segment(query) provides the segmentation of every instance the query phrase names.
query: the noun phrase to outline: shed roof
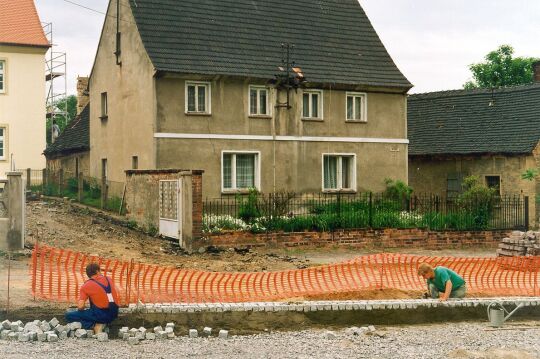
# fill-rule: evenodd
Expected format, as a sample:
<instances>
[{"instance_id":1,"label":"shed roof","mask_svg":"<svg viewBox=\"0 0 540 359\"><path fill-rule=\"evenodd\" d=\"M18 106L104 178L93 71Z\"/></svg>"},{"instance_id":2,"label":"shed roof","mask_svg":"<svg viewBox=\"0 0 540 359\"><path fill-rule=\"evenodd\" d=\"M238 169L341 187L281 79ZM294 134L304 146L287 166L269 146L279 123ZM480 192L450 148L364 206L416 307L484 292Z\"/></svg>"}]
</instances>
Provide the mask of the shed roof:
<instances>
[{"instance_id":1,"label":"shed roof","mask_svg":"<svg viewBox=\"0 0 540 359\"><path fill-rule=\"evenodd\" d=\"M48 157L52 157L74 153L88 151L90 147L89 144L89 131L90 105L88 104L78 116L70 122L58 137L55 142L50 145L45 149L44 154Z\"/></svg>"},{"instance_id":2,"label":"shed roof","mask_svg":"<svg viewBox=\"0 0 540 359\"><path fill-rule=\"evenodd\" d=\"M476 154L524 154L531 153L540 141L540 83L496 89L462 90L448 91L411 95L408 99L408 123L409 155Z\"/></svg>"}]
</instances>

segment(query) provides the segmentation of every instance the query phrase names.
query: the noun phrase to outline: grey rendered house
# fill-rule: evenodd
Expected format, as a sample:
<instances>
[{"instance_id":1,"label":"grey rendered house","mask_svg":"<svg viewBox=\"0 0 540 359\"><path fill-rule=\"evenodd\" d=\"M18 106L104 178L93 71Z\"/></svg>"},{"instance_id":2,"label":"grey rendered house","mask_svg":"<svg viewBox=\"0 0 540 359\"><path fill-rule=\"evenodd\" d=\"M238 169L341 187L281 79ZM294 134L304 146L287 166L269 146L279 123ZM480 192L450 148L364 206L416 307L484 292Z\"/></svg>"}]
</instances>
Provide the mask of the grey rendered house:
<instances>
[{"instance_id":1,"label":"grey rendered house","mask_svg":"<svg viewBox=\"0 0 540 359\"><path fill-rule=\"evenodd\" d=\"M384 189L384 178L407 180L407 153L406 94L412 86L395 65L357 0L307 1L263 0L183 0L112 0L109 5L89 83L90 101L90 173L96 177L106 175L111 181L125 180L125 170L178 168L204 170L203 196L215 197L224 194L243 192L254 187L263 192L284 190L299 192L352 192ZM301 86L290 91L287 107L287 90L275 81L281 67L294 73ZM281 61L285 55L282 44L290 44L290 58L296 65L288 66Z\"/></svg>"},{"instance_id":2,"label":"grey rendered house","mask_svg":"<svg viewBox=\"0 0 540 359\"><path fill-rule=\"evenodd\" d=\"M412 95L408 101L409 167L409 183L417 193L427 192L449 197L459 194L463 178L469 175L478 175L487 186L496 188L501 195L513 195L528 196L530 200L531 225L537 224L540 216L540 207L538 203L540 192L540 177L533 181L525 180L520 176L528 169L540 168L540 82L527 85L496 89L464 90L446 91Z\"/></svg>"}]
</instances>

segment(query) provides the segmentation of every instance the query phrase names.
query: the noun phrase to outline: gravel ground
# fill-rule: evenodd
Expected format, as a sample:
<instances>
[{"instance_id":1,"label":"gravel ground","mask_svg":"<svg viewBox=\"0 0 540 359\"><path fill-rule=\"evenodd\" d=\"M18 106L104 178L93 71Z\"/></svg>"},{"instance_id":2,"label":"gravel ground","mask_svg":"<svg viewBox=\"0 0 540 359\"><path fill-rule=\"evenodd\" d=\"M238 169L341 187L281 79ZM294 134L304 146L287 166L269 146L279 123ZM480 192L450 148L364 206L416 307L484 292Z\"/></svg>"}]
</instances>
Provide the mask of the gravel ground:
<instances>
[{"instance_id":1,"label":"gravel ground","mask_svg":"<svg viewBox=\"0 0 540 359\"><path fill-rule=\"evenodd\" d=\"M325 331L313 330L298 332L288 332L232 337L227 340L179 337L169 341L144 342L133 347L123 341L115 340L103 343L87 339L71 339L52 344L38 343L0 342L0 358L72 358L76 357L95 358L167 358L190 357L221 358L413 358L464 358L517 359L540 358L540 322L509 323L505 328L514 328L510 330L489 331L485 324L461 323L454 324L377 328L378 335L364 335L356 336L347 334L346 330L336 330L336 339L325 339Z\"/></svg>"}]
</instances>

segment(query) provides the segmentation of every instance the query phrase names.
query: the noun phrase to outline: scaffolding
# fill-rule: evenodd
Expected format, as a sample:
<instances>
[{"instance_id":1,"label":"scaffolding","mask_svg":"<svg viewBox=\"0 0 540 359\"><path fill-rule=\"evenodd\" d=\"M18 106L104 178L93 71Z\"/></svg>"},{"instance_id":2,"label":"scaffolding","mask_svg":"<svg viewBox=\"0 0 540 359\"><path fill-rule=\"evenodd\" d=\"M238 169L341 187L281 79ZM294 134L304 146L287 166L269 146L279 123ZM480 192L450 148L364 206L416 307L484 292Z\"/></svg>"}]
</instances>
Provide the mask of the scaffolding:
<instances>
[{"instance_id":1,"label":"scaffolding","mask_svg":"<svg viewBox=\"0 0 540 359\"><path fill-rule=\"evenodd\" d=\"M54 135L55 128L52 123L58 124L57 130L64 127L70 122L69 114L67 110L67 103L61 108L57 105L63 100L67 100L67 57L65 52L54 51L55 45L53 41L53 23L43 23L42 25L46 36L51 46L46 55L45 61L46 69L45 75L46 85L46 121L49 122L51 144L54 140Z\"/></svg>"}]
</instances>

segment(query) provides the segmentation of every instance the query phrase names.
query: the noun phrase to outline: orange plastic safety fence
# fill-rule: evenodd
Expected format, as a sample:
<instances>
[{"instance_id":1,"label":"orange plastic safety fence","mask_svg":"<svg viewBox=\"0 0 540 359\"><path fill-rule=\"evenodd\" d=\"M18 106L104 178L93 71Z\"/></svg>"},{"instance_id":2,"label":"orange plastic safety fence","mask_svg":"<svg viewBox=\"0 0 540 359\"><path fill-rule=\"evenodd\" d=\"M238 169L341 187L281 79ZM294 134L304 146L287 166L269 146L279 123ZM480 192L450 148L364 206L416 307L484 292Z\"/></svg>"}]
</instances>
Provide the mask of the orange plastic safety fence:
<instances>
[{"instance_id":1,"label":"orange plastic safety fence","mask_svg":"<svg viewBox=\"0 0 540 359\"><path fill-rule=\"evenodd\" d=\"M190 303L272 301L294 297L313 296L344 292L357 292L376 289L392 289L417 291L425 289L425 281L416 274L419 263L426 262L451 268L465 278L469 294L483 296L540 296L538 272L540 268L540 257L486 258L432 257L398 254L377 254L362 256L346 262L303 269L274 272L213 272L190 270L126 261L102 258L45 246L35 246L31 262L32 293L39 298L57 301L76 302L81 284L86 280L85 266L93 261L99 263L104 273L112 279L116 286L122 304L134 303L140 300L145 303L164 302L181 302Z\"/></svg>"}]
</instances>

